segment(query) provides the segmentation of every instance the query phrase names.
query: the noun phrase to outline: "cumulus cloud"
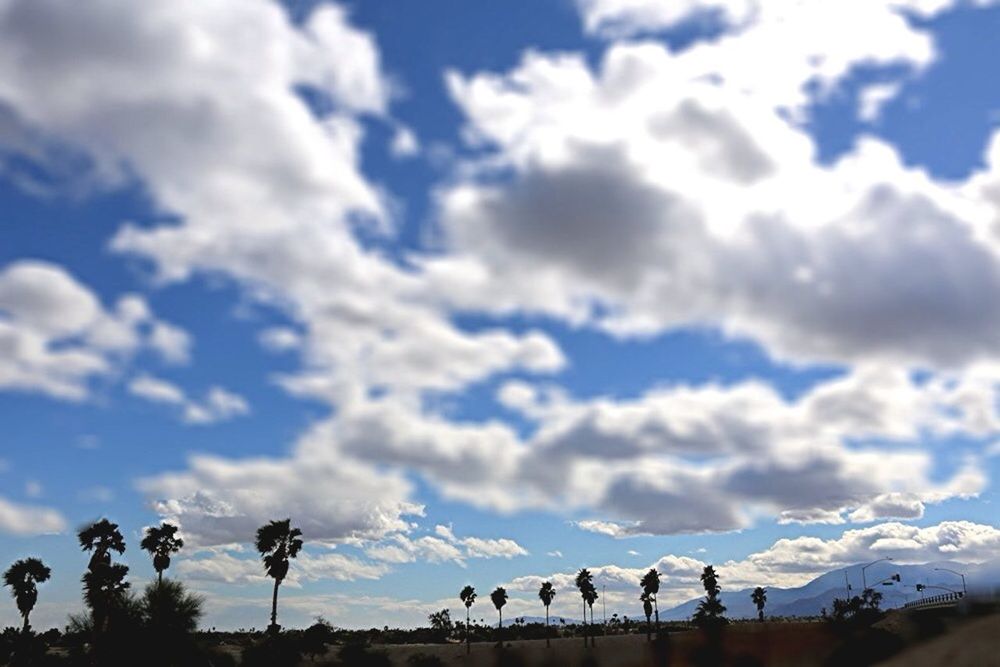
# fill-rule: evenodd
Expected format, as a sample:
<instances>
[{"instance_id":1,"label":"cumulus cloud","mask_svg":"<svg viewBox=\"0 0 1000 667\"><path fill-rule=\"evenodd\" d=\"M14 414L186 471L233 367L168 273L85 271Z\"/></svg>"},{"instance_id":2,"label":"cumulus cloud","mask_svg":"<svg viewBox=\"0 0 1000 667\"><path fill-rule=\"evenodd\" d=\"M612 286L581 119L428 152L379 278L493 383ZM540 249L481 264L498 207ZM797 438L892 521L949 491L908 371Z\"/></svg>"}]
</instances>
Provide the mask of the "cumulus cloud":
<instances>
[{"instance_id":1,"label":"cumulus cloud","mask_svg":"<svg viewBox=\"0 0 1000 667\"><path fill-rule=\"evenodd\" d=\"M239 551L218 550L195 557L180 559L177 565L178 572L188 579L198 582L243 585L262 585L269 581L264 568L258 558L241 556ZM336 552L316 553L306 550L294 559L285 584L293 588L301 588L304 582L323 580L350 581L379 579L389 571L385 564L369 562Z\"/></svg>"},{"instance_id":2,"label":"cumulus cloud","mask_svg":"<svg viewBox=\"0 0 1000 667\"><path fill-rule=\"evenodd\" d=\"M89 396L89 382L95 378L109 375L131 355L142 349L153 349L168 361L184 360L189 343L187 333L156 318L140 295L120 296L113 308L105 308L96 294L58 265L38 260L19 260L0 269L0 376L0 389L37 392L64 400L81 401Z\"/></svg>"},{"instance_id":3,"label":"cumulus cloud","mask_svg":"<svg viewBox=\"0 0 1000 667\"><path fill-rule=\"evenodd\" d=\"M243 397L218 386L211 387L201 401L196 401L189 398L181 388L167 381L147 375L142 375L129 382L128 389L130 393L147 401L172 405L179 408L182 420L186 423L200 425L212 424L248 414L250 410L249 404Z\"/></svg>"},{"instance_id":4,"label":"cumulus cloud","mask_svg":"<svg viewBox=\"0 0 1000 667\"><path fill-rule=\"evenodd\" d=\"M0 532L18 536L29 536L60 532L66 528L67 522L61 513L54 509L32 505L17 504L0 496Z\"/></svg>"}]
</instances>

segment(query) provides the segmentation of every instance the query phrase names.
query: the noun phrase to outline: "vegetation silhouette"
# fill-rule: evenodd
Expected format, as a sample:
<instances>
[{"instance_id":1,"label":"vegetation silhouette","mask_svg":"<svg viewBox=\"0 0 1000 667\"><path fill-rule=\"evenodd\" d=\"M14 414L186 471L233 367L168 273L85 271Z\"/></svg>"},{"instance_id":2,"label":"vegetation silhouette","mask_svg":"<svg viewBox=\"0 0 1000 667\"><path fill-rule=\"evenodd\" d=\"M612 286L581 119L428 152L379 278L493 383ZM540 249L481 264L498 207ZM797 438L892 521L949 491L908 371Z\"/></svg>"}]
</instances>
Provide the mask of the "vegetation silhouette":
<instances>
[{"instance_id":1,"label":"vegetation silhouette","mask_svg":"<svg viewBox=\"0 0 1000 667\"><path fill-rule=\"evenodd\" d=\"M647 641L651 641L651 619L653 611L653 606L648 594L644 591L639 597L643 604L643 610L646 620L646 627Z\"/></svg>"},{"instance_id":2,"label":"vegetation silhouette","mask_svg":"<svg viewBox=\"0 0 1000 667\"><path fill-rule=\"evenodd\" d=\"M476 599L477 595L474 587L470 585L466 585L461 591L459 597L466 609L467 614L465 630L466 640L466 649L467 654L471 654L470 619L470 610Z\"/></svg>"},{"instance_id":3,"label":"vegetation silhouette","mask_svg":"<svg viewBox=\"0 0 1000 667\"><path fill-rule=\"evenodd\" d=\"M640 585L647 600L651 602L653 607L653 612L655 616L656 628L657 634L659 634L659 621L657 599L661 581L659 572L654 568L651 569L645 573L640 581ZM647 624L648 622L648 613L647 615Z\"/></svg>"},{"instance_id":4,"label":"vegetation silhouette","mask_svg":"<svg viewBox=\"0 0 1000 667\"><path fill-rule=\"evenodd\" d=\"M767 599L766 590L765 588L758 586L753 591L751 594L751 600L756 607L758 612L758 620L763 623L765 619L764 615L764 611Z\"/></svg>"},{"instance_id":5,"label":"vegetation silhouette","mask_svg":"<svg viewBox=\"0 0 1000 667\"><path fill-rule=\"evenodd\" d=\"M593 604L598 597L593 581L593 576L588 569L584 568L577 573L575 583L580 592L584 604L583 611L583 631L584 645L588 646L588 637L592 634L590 631L593 619L592 614ZM587 612L589 606L591 613L591 623L587 623ZM590 640L591 646L596 645L595 641L591 635Z\"/></svg>"},{"instance_id":6,"label":"vegetation silhouette","mask_svg":"<svg viewBox=\"0 0 1000 667\"><path fill-rule=\"evenodd\" d=\"M546 647L550 649L551 645L549 631L549 608L556 594L556 590L550 581L546 581L541 584L538 595L545 608L546 643Z\"/></svg>"},{"instance_id":7,"label":"vegetation silhouette","mask_svg":"<svg viewBox=\"0 0 1000 667\"><path fill-rule=\"evenodd\" d=\"M723 641L722 630L728 621L724 615L726 608L722 603L719 597L721 590L717 573L712 565L706 565L700 577L706 596L698 605L691 621L703 631L704 643L694 656L694 661L696 665L708 667L723 664Z\"/></svg>"},{"instance_id":8,"label":"vegetation silhouette","mask_svg":"<svg viewBox=\"0 0 1000 667\"><path fill-rule=\"evenodd\" d=\"M498 586L490 595L491 601L497 610L499 615L498 638L498 646L502 647L503 643L503 633L502 610L508 599L508 595L505 588Z\"/></svg>"},{"instance_id":9,"label":"vegetation silhouette","mask_svg":"<svg viewBox=\"0 0 1000 667\"><path fill-rule=\"evenodd\" d=\"M37 601L38 593L37 584L46 582L51 577L51 570L39 559L31 557L14 562L3 574L4 586L10 587L19 612L23 618L22 634L27 635L30 631L29 616Z\"/></svg>"},{"instance_id":10,"label":"vegetation silhouette","mask_svg":"<svg viewBox=\"0 0 1000 667\"><path fill-rule=\"evenodd\" d=\"M255 547L261 556L267 575L274 579L271 613L269 631L276 634L281 628L277 623L277 610L278 590L288 573L290 559L296 558L303 546L302 533L298 528L291 527L291 519L286 519L270 522L256 531Z\"/></svg>"},{"instance_id":11,"label":"vegetation silhouette","mask_svg":"<svg viewBox=\"0 0 1000 667\"><path fill-rule=\"evenodd\" d=\"M179 552L184 544L183 539L176 537L179 528L171 524L165 522L160 526L153 526L146 529L145 535L139 546L152 556L154 568L161 583L163 578L163 572L170 567L171 554Z\"/></svg>"}]
</instances>

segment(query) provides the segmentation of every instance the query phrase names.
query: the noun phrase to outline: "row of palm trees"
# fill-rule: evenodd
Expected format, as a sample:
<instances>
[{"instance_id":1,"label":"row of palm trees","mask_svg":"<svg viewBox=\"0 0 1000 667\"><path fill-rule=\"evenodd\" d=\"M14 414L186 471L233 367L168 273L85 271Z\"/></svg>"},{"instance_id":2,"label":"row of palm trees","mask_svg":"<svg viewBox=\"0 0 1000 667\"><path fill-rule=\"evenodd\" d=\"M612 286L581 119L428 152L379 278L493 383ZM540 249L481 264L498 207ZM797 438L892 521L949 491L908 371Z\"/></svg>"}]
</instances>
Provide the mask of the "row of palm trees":
<instances>
[{"instance_id":1,"label":"row of palm trees","mask_svg":"<svg viewBox=\"0 0 1000 667\"><path fill-rule=\"evenodd\" d=\"M81 529L78 533L78 540L83 551L92 553L83 577L84 599L91 611L95 635L105 631L115 604L121 601L131 585L126 580L129 569L125 564L112 562L112 552L123 555L127 545L118 525L104 518ZM272 521L257 530L255 545L261 556L266 573L274 579L271 613L271 630L277 630L277 601L279 587L289 572L289 559L295 558L303 547L302 532L297 528L292 527L289 519ZM30 632L30 615L38 599L38 585L51 579L51 569L38 558L30 557L14 562L3 574L4 586L9 587L23 620L22 632L26 635ZM140 544L141 548L150 554L157 579L157 585L162 587L164 572L170 567L171 557L183 548L184 540L177 535L179 528L167 522L157 526L148 527Z\"/></svg>"},{"instance_id":2,"label":"row of palm trees","mask_svg":"<svg viewBox=\"0 0 1000 667\"><path fill-rule=\"evenodd\" d=\"M124 553L127 546L118 526L105 518L81 529L77 536L82 549L92 553L83 579L85 599L92 612L95 632L101 632L107 622L110 608L131 585L125 580L129 569L126 565L112 562L111 552ZM279 588L289 573L291 559L295 559L303 547L302 530L292 526L290 518L270 522L256 530L255 544L267 575L274 579L269 631L275 632L281 628L277 623L277 605ZM26 558L11 565L3 575L4 585L10 588L23 619L23 633L30 632L29 616L36 603L38 595L37 585L49 580L51 569L37 558ZM159 586L163 585L163 573L170 567L171 557L183 548L184 540L177 536L178 527L168 523L146 528L140 547L150 555ZM718 578L712 566L706 566L701 576L707 595L695 615L695 621L720 617L726 611L719 598ZM588 626L586 611L590 611L590 625L594 624L593 605L599 597L590 571L584 567L576 574L575 583L584 604L584 644L594 646L596 641ZM639 583L649 639L652 615L659 633L657 597L660 587L660 574L654 567L641 576ZM474 586L466 585L458 596L467 609L466 632L467 651L471 650L469 630L471 608L477 597ZM545 608L546 626L549 627L549 609L557 591L549 580L540 585L538 596ZM500 634L503 627L502 610L509 598L506 590L499 585L489 596L498 613ZM758 610L759 619L763 622L766 590L758 586L750 596Z\"/></svg>"}]
</instances>

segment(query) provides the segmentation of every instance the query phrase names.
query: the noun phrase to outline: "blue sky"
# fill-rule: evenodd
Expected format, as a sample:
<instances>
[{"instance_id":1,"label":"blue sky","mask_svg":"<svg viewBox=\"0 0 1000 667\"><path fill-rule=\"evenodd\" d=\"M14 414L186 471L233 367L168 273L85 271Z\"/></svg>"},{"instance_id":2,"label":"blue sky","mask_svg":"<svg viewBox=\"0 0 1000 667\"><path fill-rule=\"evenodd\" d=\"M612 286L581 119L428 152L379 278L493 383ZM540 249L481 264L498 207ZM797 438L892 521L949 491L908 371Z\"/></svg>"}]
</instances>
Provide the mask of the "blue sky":
<instances>
[{"instance_id":1,"label":"blue sky","mask_svg":"<svg viewBox=\"0 0 1000 667\"><path fill-rule=\"evenodd\" d=\"M0 2L0 367L0 562L36 554L54 567L34 623L59 625L78 604L79 555L73 528L104 515L123 526L135 586L153 573L137 546L143 527L165 519L180 524L188 546L171 571L207 596L210 626L261 627L270 588L248 544L255 525L291 515L310 544L283 593L283 622L299 626L320 614L344 626L412 624L456 600L461 585L508 586L513 614L535 614L537 582L551 577L561 589L554 613L574 613L568 575L585 565L597 572L611 611L634 614L636 574L653 565L665 574L661 606L693 596L702 564L719 565L724 585L797 585L833 567L886 554L907 562L995 560L1000 544L993 505L998 462L1000 207L1000 92L984 75L996 68L1000 5L942 0L889 0L833 9L818 0L791 7L745 0L581 0L394 3L153 2L146 4ZM0 609L0 623L15 619L13 604Z\"/></svg>"}]
</instances>

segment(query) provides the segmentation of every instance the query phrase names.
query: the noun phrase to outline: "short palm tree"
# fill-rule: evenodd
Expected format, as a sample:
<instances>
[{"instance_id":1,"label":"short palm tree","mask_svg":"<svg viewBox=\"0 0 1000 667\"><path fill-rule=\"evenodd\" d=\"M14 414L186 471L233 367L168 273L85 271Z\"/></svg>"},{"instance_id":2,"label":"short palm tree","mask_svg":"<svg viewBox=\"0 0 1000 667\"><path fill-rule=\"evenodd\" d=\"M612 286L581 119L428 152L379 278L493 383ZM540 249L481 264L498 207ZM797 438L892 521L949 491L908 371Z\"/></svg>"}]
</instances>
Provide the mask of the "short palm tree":
<instances>
[{"instance_id":1,"label":"short palm tree","mask_svg":"<svg viewBox=\"0 0 1000 667\"><path fill-rule=\"evenodd\" d=\"M581 594L583 600L584 606L583 625L584 623L584 637L585 647L587 644L588 629L587 626L587 605L590 591L594 589L593 580L593 576L585 567L576 574L575 583Z\"/></svg>"},{"instance_id":2,"label":"short palm tree","mask_svg":"<svg viewBox=\"0 0 1000 667\"><path fill-rule=\"evenodd\" d=\"M590 626L592 630L590 637L591 646L596 646L596 630L593 629L597 626L594 621L593 606L599 596L595 588L592 584L585 592L585 600L590 612Z\"/></svg>"},{"instance_id":3,"label":"short palm tree","mask_svg":"<svg viewBox=\"0 0 1000 667\"><path fill-rule=\"evenodd\" d=\"M78 539L82 550L92 552L87 571L82 579L84 586L84 598L93 615L93 631L98 638L106 629L111 613L122 601L129 586L125 579L129 568L122 564L111 564L111 550L121 554L126 550L125 542L117 524L103 518L99 521L85 527L78 532Z\"/></svg>"},{"instance_id":4,"label":"short palm tree","mask_svg":"<svg viewBox=\"0 0 1000 667\"><path fill-rule=\"evenodd\" d=\"M655 618L657 633L659 632L659 625L657 597L660 586L660 575L655 568L652 568L644 574L640 582L643 592L652 604Z\"/></svg>"},{"instance_id":5,"label":"short palm tree","mask_svg":"<svg viewBox=\"0 0 1000 667\"><path fill-rule=\"evenodd\" d=\"M764 622L764 610L767 600L766 589L758 586L752 591L751 598L758 611L758 618L760 622Z\"/></svg>"},{"instance_id":6,"label":"short palm tree","mask_svg":"<svg viewBox=\"0 0 1000 667\"><path fill-rule=\"evenodd\" d=\"M546 646L550 648L549 623L549 607L556 594L556 590L553 586L551 582L547 581L541 584L538 594L545 608L546 620Z\"/></svg>"},{"instance_id":7,"label":"short palm tree","mask_svg":"<svg viewBox=\"0 0 1000 667\"><path fill-rule=\"evenodd\" d=\"M184 545L183 539L176 537L177 527L168 523L163 523L160 527L153 526L146 529L145 536L140 544L141 548L149 553L153 558L153 565L158 577L158 584L162 585L163 573L170 565L170 555L179 551Z\"/></svg>"},{"instance_id":8,"label":"short palm tree","mask_svg":"<svg viewBox=\"0 0 1000 667\"><path fill-rule=\"evenodd\" d=\"M508 597L506 590L502 587L498 587L490 594L491 600L499 613L499 642L502 646L502 607L506 604Z\"/></svg>"},{"instance_id":9,"label":"short palm tree","mask_svg":"<svg viewBox=\"0 0 1000 667\"><path fill-rule=\"evenodd\" d=\"M260 554L268 576L274 578L270 631L275 632L280 628L276 623L277 613L277 602L279 586L287 575L289 568L289 560L296 557L303 545L302 532L297 528L291 528L290 519L271 522L257 530L255 545L257 550Z\"/></svg>"},{"instance_id":10,"label":"short palm tree","mask_svg":"<svg viewBox=\"0 0 1000 667\"><path fill-rule=\"evenodd\" d=\"M466 585L460 593L460 599L465 606L467 611L466 632L467 655L471 652L470 625L470 613L471 607L475 601L477 595L474 587L470 585Z\"/></svg>"},{"instance_id":11,"label":"short palm tree","mask_svg":"<svg viewBox=\"0 0 1000 667\"><path fill-rule=\"evenodd\" d=\"M37 600L37 584L47 581L50 577L51 571L42 561L36 558L28 558L14 562L5 572L3 576L5 586L9 586L23 620L23 633L26 634L30 631L29 616Z\"/></svg>"}]
</instances>

